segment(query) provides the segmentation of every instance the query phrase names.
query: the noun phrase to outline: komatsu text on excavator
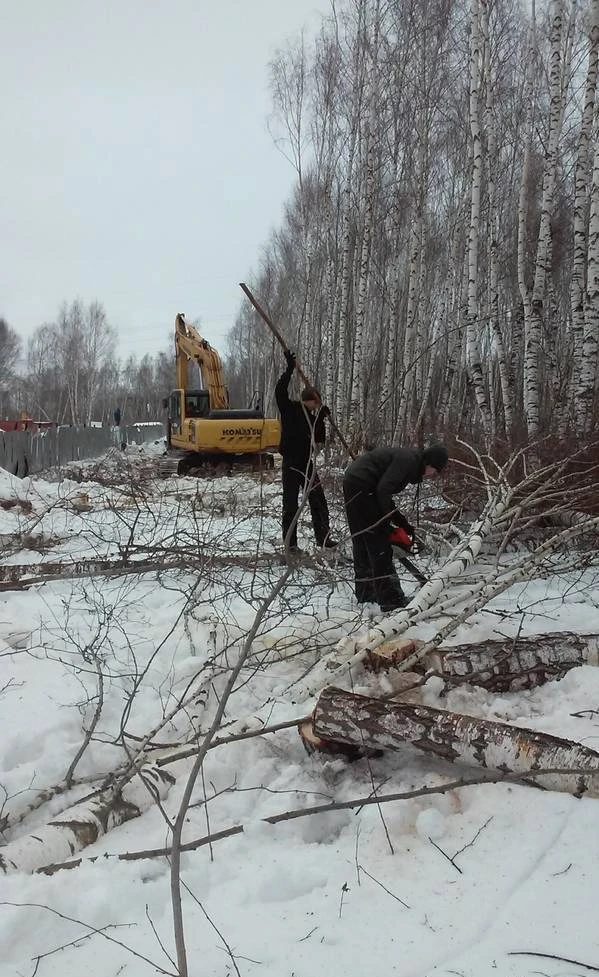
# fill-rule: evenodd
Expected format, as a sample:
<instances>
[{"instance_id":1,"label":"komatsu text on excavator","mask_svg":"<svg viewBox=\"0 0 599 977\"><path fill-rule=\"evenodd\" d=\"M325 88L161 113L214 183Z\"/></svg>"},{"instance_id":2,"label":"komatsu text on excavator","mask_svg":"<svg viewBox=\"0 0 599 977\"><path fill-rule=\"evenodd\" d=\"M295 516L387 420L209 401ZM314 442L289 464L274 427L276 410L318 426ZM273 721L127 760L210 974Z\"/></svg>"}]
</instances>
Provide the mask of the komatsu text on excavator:
<instances>
[{"instance_id":1,"label":"komatsu text on excavator","mask_svg":"<svg viewBox=\"0 0 599 977\"><path fill-rule=\"evenodd\" d=\"M209 469L224 464L263 467L272 467L274 462L271 452L277 450L280 442L280 424L276 418L265 418L262 409L230 409L228 391L225 385L220 355L192 326L187 324L183 314L178 314L175 321L176 387L165 402L168 412L167 453L160 463L160 475L185 474L195 469ZM189 365L194 362L199 368L202 389L189 389Z\"/></svg>"}]
</instances>

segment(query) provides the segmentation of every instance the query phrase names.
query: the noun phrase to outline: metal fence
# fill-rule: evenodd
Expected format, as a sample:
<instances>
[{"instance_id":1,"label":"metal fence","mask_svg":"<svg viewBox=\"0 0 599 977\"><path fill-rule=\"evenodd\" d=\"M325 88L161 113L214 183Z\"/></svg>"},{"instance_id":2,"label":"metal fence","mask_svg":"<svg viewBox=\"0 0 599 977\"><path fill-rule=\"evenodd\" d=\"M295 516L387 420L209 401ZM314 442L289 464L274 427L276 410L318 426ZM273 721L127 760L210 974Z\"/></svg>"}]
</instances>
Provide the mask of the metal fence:
<instances>
[{"instance_id":1,"label":"metal fence","mask_svg":"<svg viewBox=\"0 0 599 977\"><path fill-rule=\"evenodd\" d=\"M0 432L0 467L12 474L21 477L49 468L62 466L74 461L102 456L110 447L120 447L124 444L140 444L165 437L165 426L160 423L113 427L80 427L62 426L34 432Z\"/></svg>"}]
</instances>

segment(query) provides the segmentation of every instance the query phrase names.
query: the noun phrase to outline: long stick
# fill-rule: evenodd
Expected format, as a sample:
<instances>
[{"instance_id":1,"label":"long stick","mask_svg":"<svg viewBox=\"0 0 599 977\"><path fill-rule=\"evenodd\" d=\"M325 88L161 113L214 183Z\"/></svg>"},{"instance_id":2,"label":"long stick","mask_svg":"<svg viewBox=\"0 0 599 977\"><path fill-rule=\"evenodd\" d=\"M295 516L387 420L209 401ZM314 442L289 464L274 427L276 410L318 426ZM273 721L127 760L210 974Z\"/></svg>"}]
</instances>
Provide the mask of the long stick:
<instances>
[{"instance_id":1,"label":"long stick","mask_svg":"<svg viewBox=\"0 0 599 977\"><path fill-rule=\"evenodd\" d=\"M283 337L266 312L260 305L247 285L242 282L240 286L260 316L269 328L280 344L285 352L289 352L289 348ZM349 446L341 432L329 413L329 422L339 439L342 445L353 460L356 456ZM306 386L312 386L300 367L296 362L296 370Z\"/></svg>"}]
</instances>

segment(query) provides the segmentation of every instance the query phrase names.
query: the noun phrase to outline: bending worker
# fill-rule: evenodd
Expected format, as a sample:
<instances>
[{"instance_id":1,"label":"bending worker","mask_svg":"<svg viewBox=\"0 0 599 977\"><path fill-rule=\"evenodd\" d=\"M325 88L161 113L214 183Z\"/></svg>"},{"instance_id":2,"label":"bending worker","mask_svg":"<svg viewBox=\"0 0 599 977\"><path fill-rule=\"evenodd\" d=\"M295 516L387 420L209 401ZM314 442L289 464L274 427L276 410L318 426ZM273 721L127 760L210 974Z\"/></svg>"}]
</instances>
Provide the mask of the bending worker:
<instances>
[{"instance_id":1,"label":"bending worker","mask_svg":"<svg viewBox=\"0 0 599 977\"><path fill-rule=\"evenodd\" d=\"M402 528L413 538L414 528L395 506L393 495L400 492L409 484L418 484L425 478L435 478L445 467L448 461L448 451L443 444L434 444L424 450L380 447L363 453L348 466L344 475L343 490L347 518L352 537L356 597L359 603L376 601L384 613L406 606L408 602L394 567L390 533L393 528Z\"/></svg>"}]
</instances>

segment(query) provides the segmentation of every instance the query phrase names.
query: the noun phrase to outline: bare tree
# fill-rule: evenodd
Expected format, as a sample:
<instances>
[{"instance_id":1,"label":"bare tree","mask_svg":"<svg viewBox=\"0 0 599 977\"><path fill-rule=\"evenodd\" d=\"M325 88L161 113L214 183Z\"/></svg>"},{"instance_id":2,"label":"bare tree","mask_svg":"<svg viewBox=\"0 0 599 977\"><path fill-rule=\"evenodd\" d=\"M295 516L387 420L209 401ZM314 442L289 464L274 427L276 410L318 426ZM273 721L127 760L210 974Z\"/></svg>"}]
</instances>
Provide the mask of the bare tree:
<instances>
[{"instance_id":1,"label":"bare tree","mask_svg":"<svg viewBox=\"0 0 599 977\"><path fill-rule=\"evenodd\" d=\"M15 368L21 353L21 341L16 331L12 329L4 318L0 317L0 386L10 385L14 375Z\"/></svg>"}]
</instances>

